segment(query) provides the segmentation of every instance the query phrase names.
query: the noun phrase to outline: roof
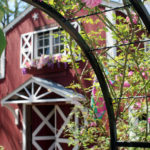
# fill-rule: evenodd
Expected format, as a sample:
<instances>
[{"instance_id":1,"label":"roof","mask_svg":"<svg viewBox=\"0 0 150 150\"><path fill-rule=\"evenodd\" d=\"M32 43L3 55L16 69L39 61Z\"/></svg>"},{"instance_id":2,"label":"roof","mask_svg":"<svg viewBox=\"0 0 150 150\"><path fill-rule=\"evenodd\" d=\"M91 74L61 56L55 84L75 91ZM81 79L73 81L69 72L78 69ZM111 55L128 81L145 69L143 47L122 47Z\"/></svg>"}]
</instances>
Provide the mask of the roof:
<instances>
[{"instance_id":1,"label":"roof","mask_svg":"<svg viewBox=\"0 0 150 150\"><path fill-rule=\"evenodd\" d=\"M2 30L6 33L10 30L18 23L28 14L36 7L30 6L28 8L17 17L9 24ZM111 2L103 1L101 4L108 7L118 7L122 4L115 2Z\"/></svg>"},{"instance_id":2,"label":"roof","mask_svg":"<svg viewBox=\"0 0 150 150\"><path fill-rule=\"evenodd\" d=\"M7 32L11 29L18 23L28 14L36 7L30 6L28 8L17 17L9 24L3 29L4 33L6 33Z\"/></svg>"},{"instance_id":3,"label":"roof","mask_svg":"<svg viewBox=\"0 0 150 150\"><path fill-rule=\"evenodd\" d=\"M25 104L42 103L67 102L72 103L72 101L84 100L85 99L83 95L80 94L75 92L72 90L68 89L61 85L52 81L36 77L31 77L31 78L15 90L7 96L6 97L2 99L1 103L2 105L7 104ZM54 94L56 95L54 96L50 96Z\"/></svg>"}]
</instances>

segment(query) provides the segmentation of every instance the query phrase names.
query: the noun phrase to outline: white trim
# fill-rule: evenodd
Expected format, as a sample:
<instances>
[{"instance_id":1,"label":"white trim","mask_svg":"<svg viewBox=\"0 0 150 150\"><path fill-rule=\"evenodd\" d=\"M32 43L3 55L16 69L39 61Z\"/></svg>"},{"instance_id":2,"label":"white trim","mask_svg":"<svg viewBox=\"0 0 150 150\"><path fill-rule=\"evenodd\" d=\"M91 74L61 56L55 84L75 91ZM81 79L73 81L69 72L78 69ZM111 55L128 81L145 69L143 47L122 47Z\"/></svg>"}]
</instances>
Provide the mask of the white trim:
<instances>
[{"instance_id":1,"label":"white trim","mask_svg":"<svg viewBox=\"0 0 150 150\"><path fill-rule=\"evenodd\" d=\"M67 116L66 117L59 105L53 105L53 109L49 111L48 115L47 116L43 115L43 113L35 106L32 107L33 110L36 114L42 120L41 122L36 128L32 134L32 144L39 150L43 150L40 145L39 145L37 141L50 140L54 141L53 142L51 146L50 145L49 150L55 149L63 150L61 146L61 143L69 143L69 139L65 138L62 138L61 136L63 132L64 131L66 126L70 120L72 116L73 112L75 112L76 111L75 106ZM45 125L54 133L54 136L42 136L38 135L38 134ZM59 131L57 128L57 118L58 114L63 120L63 123L60 128ZM51 117L54 117L54 127L49 121ZM73 149L73 150L77 150L78 148L78 146L74 146ZM83 114L82 108L81 111ZM58 131L57 133L57 129Z\"/></svg>"},{"instance_id":2,"label":"white trim","mask_svg":"<svg viewBox=\"0 0 150 150\"><path fill-rule=\"evenodd\" d=\"M5 77L5 57L6 59L5 54L5 49L2 53L2 55L0 57L0 79L4 79Z\"/></svg>"},{"instance_id":3,"label":"white trim","mask_svg":"<svg viewBox=\"0 0 150 150\"><path fill-rule=\"evenodd\" d=\"M74 99L68 98L59 98L55 99L48 99L34 100L29 100L31 99L25 100L17 100L7 101L3 104L35 104L40 103L38 104L42 103L46 103L44 104L48 103L52 103L56 102L54 103L61 102L65 102L69 103Z\"/></svg>"},{"instance_id":4,"label":"white trim","mask_svg":"<svg viewBox=\"0 0 150 150\"><path fill-rule=\"evenodd\" d=\"M101 5L105 5L103 6L111 8L118 7L122 6L122 3L116 2L112 2L108 0L103 0L101 4Z\"/></svg>"},{"instance_id":5,"label":"white trim","mask_svg":"<svg viewBox=\"0 0 150 150\"><path fill-rule=\"evenodd\" d=\"M22 126L23 130L22 128L22 143L23 141L22 148L24 150L26 150L26 143L27 145L26 141L27 143L26 138L26 118L25 120L26 116L26 105L24 104L22 105L23 113Z\"/></svg>"},{"instance_id":6,"label":"white trim","mask_svg":"<svg viewBox=\"0 0 150 150\"><path fill-rule=\"evenodd\" d=\"M114 45L115 45L116 41L117 40L113 39L112 31L108 28L108 31L106 33L106 47L108 47ZM112 47L114 48L110 48L107 52L108 56L106 57L111 58L112 57L113 58L117 55L116 48L117 47ZM106 16L109 21L110 21L114 26L116 22L115 21L113 17L113 13L116 13L113 11L108 11L110 12L106 12Z\"/></svg>"}]
</instances>

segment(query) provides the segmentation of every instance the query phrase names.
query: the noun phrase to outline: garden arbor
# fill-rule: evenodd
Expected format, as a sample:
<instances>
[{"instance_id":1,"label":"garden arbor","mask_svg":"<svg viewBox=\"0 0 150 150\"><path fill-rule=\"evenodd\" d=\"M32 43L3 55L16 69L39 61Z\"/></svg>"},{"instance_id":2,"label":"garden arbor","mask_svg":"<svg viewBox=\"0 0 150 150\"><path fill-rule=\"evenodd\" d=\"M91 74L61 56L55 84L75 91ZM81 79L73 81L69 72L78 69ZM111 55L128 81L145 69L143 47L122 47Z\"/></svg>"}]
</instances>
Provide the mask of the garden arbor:
<instances>
[{"instance_id":1,"label":"garden arbor","mask_svg":"<svg viewBox=\"0 0 150 150\"><path fill-rule=\"evenodd\" d=\"M113 102L105 77L103 71L94 55L92 50L88 45L83 39L79 33L73 28L70 22L71 20L75 20L80 18L80 17L75 18L67 19L64 17L55 9L50 5L49 5L42 1L38 0L22 0L42 10L43 11L55 20L63 29L67 31L70 35L76 42L80 47L89 61L95 73L101 88L106 105L108 116L109 122L110 136L111 150L115 150L119 148L117 147L143 147L148 148L150 147L150 143L146 142L130 142L124 141L126 142L121 142L117 140L117 136L116 121L113 106L112 102ZM133 6L138 13L147 28L147 29L150 33L149 23L150 25L150 16L146 10L143 4L140 0L139 1L135 0L130 0L130 3L128 3L125 5L121 7L111 9L103 11L102 13L105 13L109 11L116 10L123 8L131 7ZM122 46L126 45L135 44L131 42L129 42L127 43L123 43ZM141 43L145 41L140 41ZM85 17L87 16L82 16Z\"/></svg>"}]
</instances>

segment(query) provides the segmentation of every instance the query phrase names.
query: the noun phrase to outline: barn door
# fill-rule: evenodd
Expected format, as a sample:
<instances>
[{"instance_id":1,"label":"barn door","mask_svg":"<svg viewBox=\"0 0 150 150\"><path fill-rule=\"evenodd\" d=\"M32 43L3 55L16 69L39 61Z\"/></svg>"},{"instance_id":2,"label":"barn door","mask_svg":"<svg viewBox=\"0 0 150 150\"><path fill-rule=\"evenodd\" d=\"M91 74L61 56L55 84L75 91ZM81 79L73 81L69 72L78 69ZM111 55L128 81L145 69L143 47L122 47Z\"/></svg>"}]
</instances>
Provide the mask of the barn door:
<instances>
[{"instance_id":1,"label":"barn door","mask_svg":"<svg viewBox=\"0 0 150 150\"><path fill-rule=\"evenodd\" d=\"M37 106L39 105L33 105L32 108L32 150L77 150L78 148L77 146L73 147L69 147L68 144L69 141L67 137L65 136L64 131L65 128L67 124L71 117L71 116L68 115L73 111L73 106L69 105L43 105ZM74 118L76 119L76 122L78 122L78 118Z\"/></svg>"}]
</instances>

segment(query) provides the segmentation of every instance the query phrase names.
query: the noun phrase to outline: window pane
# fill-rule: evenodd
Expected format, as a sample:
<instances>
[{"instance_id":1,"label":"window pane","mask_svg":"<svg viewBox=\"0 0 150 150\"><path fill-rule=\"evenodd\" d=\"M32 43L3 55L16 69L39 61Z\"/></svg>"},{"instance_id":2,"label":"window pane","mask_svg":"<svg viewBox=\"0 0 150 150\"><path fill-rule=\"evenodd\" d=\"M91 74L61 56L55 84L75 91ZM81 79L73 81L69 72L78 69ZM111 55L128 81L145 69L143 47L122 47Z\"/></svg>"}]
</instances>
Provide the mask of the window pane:
<instances>
[{"instance_id":1,"label":"window pane","mask_svg":"<svg viewBox=\"0 0 150 150\"><path fill-rule=\"evenodd\" d=\"M43 33L39 33L38 35L38 39L43 39Z\"/></svg>"},{"instance_id":2,"label":"window pane","mask_svg":"<svg viewBox=\"0 0 150 150\"><path fill-rule=\"evenodd\" d=\"M64 45L60 45L60 50L61 54L63 49L64 49Z\"/></svg>"},{"instance_id":3,"label":"window pane","mask_svg":"<svg viewBox=\"0 0 150 150\"><path fill-rule=\"evenodd\" d=\"M43 40L39 40L39 41L38 45L39 43L38 47L42 47L43 45Z\"/></svg>"},{"instance_id":4,"label":"window pane","mask_svg":"<svg viewBox=\"0 0 150 150\"><path fill-rule=\"evenodd\" d=\"M44 42L44 46L48 46L49 44L49 39L45 39Z\"/></svg>"},{"instance_id":5,"label":"window pane","mask_svg":"<svg viewBox=\"0 0 150 150\"><path fill-rule=\"evenodd\" d=\"M59 53L59 46L54 46L53 49L53 54L55 54Z\"/></svg>"},{"instance_id":6,"label":"window pane","mask_svg":"<svg viewBox=\"0 0 150 150\"><path fill-rule=\"evenodd\" d=\"M38 56L41 56L43 53L43 49L38 49Z\"/></svg>"},{"instance_id":7,"label":"window pane","mask_svg":"<svg viewBox=\"0 0 150 150\"><path fill-rule=\"evenodd\" d=\"M54 37L54 41L53 39L54 43L53 42L54 45L60 43L59 36L58 37Z\"/></svg>"},{"instance_id":8,"label":"window pane","mask_svg":"<svg viewBox=\"0 0 150 150\"><path fill-rule=\"evenodd\" d=\"M44 53L45 55L49 55L50 54L49 51L49 47L44 49Z\"/></svg>"}]
</instances>

